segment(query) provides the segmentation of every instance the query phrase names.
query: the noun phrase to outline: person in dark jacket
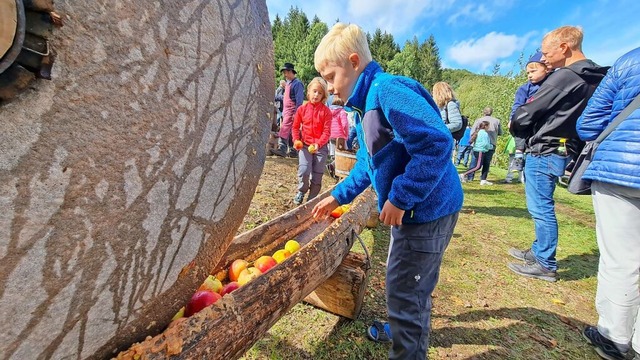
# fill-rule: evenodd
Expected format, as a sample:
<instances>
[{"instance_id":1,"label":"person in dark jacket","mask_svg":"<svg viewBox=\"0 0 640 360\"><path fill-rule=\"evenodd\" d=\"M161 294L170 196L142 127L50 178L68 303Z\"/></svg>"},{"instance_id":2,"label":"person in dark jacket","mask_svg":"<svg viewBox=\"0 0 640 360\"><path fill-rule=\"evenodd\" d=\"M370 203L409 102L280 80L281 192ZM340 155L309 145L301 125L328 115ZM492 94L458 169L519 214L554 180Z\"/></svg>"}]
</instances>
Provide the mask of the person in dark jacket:
<instances>
[{"instance_id":1,"label":"person in dark jacket","mask_svg":"<svg viewBox=\"0 0 640 360\"><path fill-rule=\"evenodd\" d=\"M297 152L293 147L291 136L293 123L295 114L298 108L303 104L305 93L304 85L296 76L297 73L292 63L285 63L280 70L286 80L285 91L283 97L283 109L279 132L278 149L271 150L271 154L283 157L297 157Z\"/></svg>"},{"instance_id":2,"label":"person in dark jacket","mask_svg":"<svg viewBox=\"0 0 640 360\"><path fill-rule=\"evenodd\" d=\"M543 38L541 50L545 64L556 71L551 73L535 94L532 100L517 109L511 123L511 129L515 136L524 138L528 151L526 157L524 170L526 182L525 189L527 207L534 221L535 239L530 249L522 250L511 248L509 254L525 263L512 263L508 265L511 270L520 275L553 282L557 280L556 250L558 242L558 227L554 205L554 192L558 178L564 175L565 168L573 156L577 155L584 143L579 139L576 130L576 121L586 106L588 100L606 73L608 68L600 66L585 57L581 49L583 34L581 29L573 26L564 26L550 32Z\"/></svg>"},{"instance_id":3,"label":"person in dark jacket","mask_svg":"<svg viewBox=\"0 0 640 360\"><path fill-rule=\"evenodd\" d=\"M582 179L592 180L591 186L596 223L597 244L600 252L595 303L599 317L597 327L591 326L586 327L583 334L595 348L599 355L607 359L624 359L632 346L636 354L634 359L640 360L640 221L640 133L640 110L636 109L617 126L600 144ZM616 116L626 108L640 93L640 48L636 48L617 60L595 92L577 123L577 133L583 141L593 141L603 132Z\"/></svg>"}]
</instances>

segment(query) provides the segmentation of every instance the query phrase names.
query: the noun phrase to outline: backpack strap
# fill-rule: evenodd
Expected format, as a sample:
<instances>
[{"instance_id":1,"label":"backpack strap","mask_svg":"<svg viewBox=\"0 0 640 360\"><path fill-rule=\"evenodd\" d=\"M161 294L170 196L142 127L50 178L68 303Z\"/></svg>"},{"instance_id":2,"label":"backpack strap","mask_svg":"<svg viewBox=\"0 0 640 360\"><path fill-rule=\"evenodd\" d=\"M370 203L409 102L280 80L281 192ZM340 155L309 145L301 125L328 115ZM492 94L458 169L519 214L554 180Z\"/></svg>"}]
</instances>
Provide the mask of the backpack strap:
<instances>
[{"instance_id":1,"label":"backpack strap","mask_svg":"<svg viewBox=\"0 0 640 360\"><path fill-rule=\"evenodd\" d=\"M449 101L446 105L445 103L445 115L446 115L444 120L446 125L450 123L448 117L448 107Z\"/></svg>"}]
</instances>

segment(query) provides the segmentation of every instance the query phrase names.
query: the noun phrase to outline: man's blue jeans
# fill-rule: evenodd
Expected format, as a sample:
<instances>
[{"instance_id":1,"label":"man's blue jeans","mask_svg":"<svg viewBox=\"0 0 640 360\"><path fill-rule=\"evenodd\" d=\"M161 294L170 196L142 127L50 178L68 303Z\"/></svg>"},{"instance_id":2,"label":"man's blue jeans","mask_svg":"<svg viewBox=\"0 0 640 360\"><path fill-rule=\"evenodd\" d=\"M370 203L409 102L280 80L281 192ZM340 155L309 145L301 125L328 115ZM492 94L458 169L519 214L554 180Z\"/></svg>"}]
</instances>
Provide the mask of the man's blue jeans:
<instances>
[{"instance_id":1,"label":"man's blue jeans","mask_svg":"<svg viewBox=\"0 0 640 360\"><path fill-rule=\"evenodd\" d=\"M562 176L571 157L556 154L538 155L527 154L524 170L526 180L525 187L527 208L533 219L536 237L531 248L533 253L540 264L551 271L557 271L556 252L558 241L558 226L555 212L553 195L558 177Z\"/></svg>"}]
</instances>

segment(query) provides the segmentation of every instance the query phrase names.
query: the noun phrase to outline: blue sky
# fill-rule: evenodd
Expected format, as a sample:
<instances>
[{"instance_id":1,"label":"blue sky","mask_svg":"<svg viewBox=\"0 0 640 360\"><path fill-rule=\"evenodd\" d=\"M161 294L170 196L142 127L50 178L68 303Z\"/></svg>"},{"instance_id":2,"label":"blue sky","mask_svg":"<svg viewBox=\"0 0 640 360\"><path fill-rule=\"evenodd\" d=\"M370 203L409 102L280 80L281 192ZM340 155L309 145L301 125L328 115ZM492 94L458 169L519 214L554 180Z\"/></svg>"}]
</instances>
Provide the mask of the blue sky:
<instances>
[{"instance_id":1,"label":"blue sky","mask_svg":"<svg viewBox=\"0 0 640 360\"><path fill-rule=\"evenodd\" d=\"M433 33L439 47L443 67L469 70L478 73L490 73L495 63L501 64L502 73L513 69L520 54L531 55L540 45L541 39L546 32L563 25L581 26L584 32L583 51L587 57L602 65L610 65L620 56L630 50L640 46L640 0L531 0L527 1L505 0L472 1L466 0L347 0L301 1L266 0L272 22L277 13L283 19L293 5L307 14L310 20L316 15L330 27L338 18L341 22L356 23L372 34L378 28L391 33L401 47L406 40L417 36L421 43Z\"/></svg>"}]
</instances>

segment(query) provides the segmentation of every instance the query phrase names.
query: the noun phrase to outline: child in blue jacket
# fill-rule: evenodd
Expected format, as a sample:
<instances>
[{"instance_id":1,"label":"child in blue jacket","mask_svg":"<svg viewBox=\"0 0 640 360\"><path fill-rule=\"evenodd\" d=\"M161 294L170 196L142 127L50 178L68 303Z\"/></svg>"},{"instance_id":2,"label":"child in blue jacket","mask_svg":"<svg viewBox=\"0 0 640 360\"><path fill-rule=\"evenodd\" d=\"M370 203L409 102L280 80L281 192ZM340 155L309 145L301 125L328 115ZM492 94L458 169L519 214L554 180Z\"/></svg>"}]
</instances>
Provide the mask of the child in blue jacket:
<instances>
[{"instance_id":1,"label":"child in blue jacket","mask_svg":"<svg viewBox=\"0 0 640 360\"><path fill-rule=\"evenodd\" d=\"M357 160L348 177L338 184L330 196L319 202L312 210L314 217L325 217L339 205L349 203L370 185L377 191L381 222L391 226L391 243L387 264L386 289L389 326L376 322L369 330L368 335L375 340L386 340L391 336L392 343L389 359L426 359L429 342L431 295L437 283L443 254L452 236L463 201L463 195L456 169L452 161L453 139L439 114L437 106L427 91L414 79L386 74L372 59L365 34L358 25L337 23L322 39L315 53L315 67L329 84L329 88L335 95L347 100L344 109L354 112L358 140L360 147L356 154Z\"/></svg>"},{"instance_id":2,"label":"child in blue jacket","mask_svg":"<svg viewBox=\"0 0 640 360\"><path fill-rule=\"evenodd\" d=\"M457 145L457 150L456 163L455 161L456 166L460 165L461 163L468 168L470 155L472 152L473 147L470 141L471 135L471 129L470 125L467 125L463 136L460 140Z\"/></svg>"},{"instance_id":3,"label":"child in blue jacket","mask_svg":"<svg viewBox=\"0 0 640 360\"><path fill-rule=\"evenodd\" d=\"M525 84L521 85L516 92L514 102L510 116L511 119L519 107L529 102L540 87L549 74L549 70L544 62L542 62L542 53L538 50L528 61L525 68L528 80ZM516 147L514 156L510 160L509 169L522 172L524 163L525 139L516 136L512 133L514 137ZM508 177L508 183L512 179ZM508 126L510 129L511 121ZM509 170L509 174L513 173Z\"/></svg>"}]
</instances>

